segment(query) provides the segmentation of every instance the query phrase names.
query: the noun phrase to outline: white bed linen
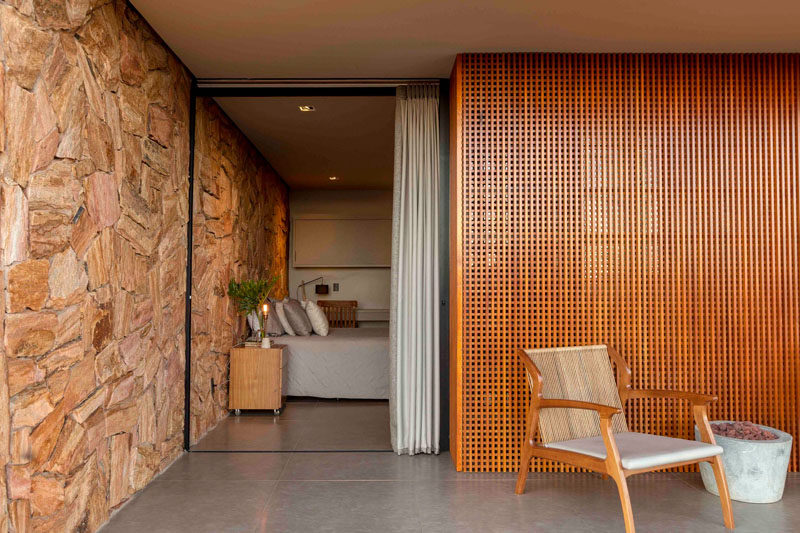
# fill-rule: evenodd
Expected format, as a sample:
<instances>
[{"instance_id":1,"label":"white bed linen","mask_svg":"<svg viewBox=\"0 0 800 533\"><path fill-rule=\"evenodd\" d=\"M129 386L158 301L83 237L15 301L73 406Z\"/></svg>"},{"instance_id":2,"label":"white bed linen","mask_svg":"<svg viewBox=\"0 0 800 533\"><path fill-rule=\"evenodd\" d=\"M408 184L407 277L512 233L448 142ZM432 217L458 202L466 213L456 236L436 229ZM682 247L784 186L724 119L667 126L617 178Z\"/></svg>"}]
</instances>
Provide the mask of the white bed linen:
<instances>
[{"instance_id":1,"label":"white bed linen","mask_svg":"<svg viewBox=\"0 0 800 533\"><path fill-rule=\"evenodd\" d=\"M272 339L275 344L286 344L288 354L287 384L285 394L292 396L310 396L324 398L388 399L389 377L389 328L367 327L363 328L331 328L328 336L283 336Z\"/></svg>"}]
</instances>

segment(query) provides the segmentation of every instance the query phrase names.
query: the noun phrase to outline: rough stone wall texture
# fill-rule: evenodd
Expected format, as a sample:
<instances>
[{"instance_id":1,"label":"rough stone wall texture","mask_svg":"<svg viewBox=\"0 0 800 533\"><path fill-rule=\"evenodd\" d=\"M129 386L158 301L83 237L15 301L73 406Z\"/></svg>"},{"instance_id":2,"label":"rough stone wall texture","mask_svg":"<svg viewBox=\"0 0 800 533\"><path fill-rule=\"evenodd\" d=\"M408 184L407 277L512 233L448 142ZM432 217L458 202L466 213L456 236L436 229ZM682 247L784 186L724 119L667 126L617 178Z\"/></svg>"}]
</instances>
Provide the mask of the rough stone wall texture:
<instances>
[{"instance_id":1,"label":"rough stone wall texture","mask_svg":"<svg viewBox=\"0 0 800 533\"><path fill-rule=\"evenodd\" d=\"M183 417L183 342L188 174L188 124L190 75L141 18L125 3L100 0L9 0L0 2L0 238L2 359L0 365L0 481L0 531L94 531L118 507L181 453Z\"/></svg>"},{"instance_id":2,"label":"rough stone wall texture","mask_svg":"<svg viewBox=\"0 0 800 533\"><path fill-rule=\"evenodd\" d=\"M9 463L10 423L6 361L4 345L0 341L0 469L0 516L0 532L8 532L7 491L5 475L5 466ZM4 302L0 302L0 339L4 338L4 330L5 308ZM0 274L0 295L5 295L5 276ZM3 252L2 241L0 241L0 258ZM0 131L4 127L0 123ZM2 69L0 69L0 76L2 76ZM0 102L2 102L2 96L0 96Z\"/></svg>"},{"instance_id":3,"label":"rough stone wall texture","mask_svg":"<svg viewBox=\"0 0 800 533\"><path fill-rule=\"evenodd\" d=\"M288 294L287 256L288 250L288 192L285 185L269 164L241 133L212 99L200 98L197 103L196 127L193 246L191 434L193 443L227 415L227 388L230 348L244 335L246 328L244 319L227 296L227 286L230 279L281 276L271 296L282 298ZM218 386L212 394L211 378Z\"/></svg>"}]
</instances>

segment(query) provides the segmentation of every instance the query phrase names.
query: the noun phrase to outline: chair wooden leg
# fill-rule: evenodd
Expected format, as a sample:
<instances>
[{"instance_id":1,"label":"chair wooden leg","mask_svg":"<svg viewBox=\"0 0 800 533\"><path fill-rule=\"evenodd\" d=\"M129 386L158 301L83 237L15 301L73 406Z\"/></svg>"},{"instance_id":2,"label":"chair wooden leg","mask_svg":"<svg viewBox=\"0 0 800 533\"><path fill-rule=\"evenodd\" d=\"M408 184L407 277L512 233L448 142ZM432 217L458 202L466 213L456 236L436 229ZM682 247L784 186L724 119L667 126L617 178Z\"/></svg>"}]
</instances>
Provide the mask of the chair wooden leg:
<instances>
[{"instance_id":1,"label":"chair wooden leg","mask_svg":"<svg viewBox=\"0 0 800 533\"><path fill-rule=\"evenodd\" d=\"M635 533L635 529L631 503L630 500L626 479L624 475L619 475L617 476L612 476L617 484L624 520L626 533Z\"/></svg>"},{"instance_id":2,"label":"chair wooden leg","mask_svg":"<svg viewBox=\"0 0 800 533\"><path fill-rule=\"evenodd\" d=\"M515 489L515 494L523 494L525 490L526 481L528 473L530 462L532 458L532 451L527 443L525 443L522 450L519 469L518 473L518 477Z\"/></svg>"},{"instance_id":3,"label":"chair wooden leg","mask_svg":"<svg viewBox=\"0 0 800 533\"><path fill-rule=\"evenodd\" d=\"M734 518L733 516L731 502L727 485L727 482L721 456L715 456L710 462L712 468L714 473L721 503L725 527L731 530L735 528Z\"/></svg>"}]
</instances>

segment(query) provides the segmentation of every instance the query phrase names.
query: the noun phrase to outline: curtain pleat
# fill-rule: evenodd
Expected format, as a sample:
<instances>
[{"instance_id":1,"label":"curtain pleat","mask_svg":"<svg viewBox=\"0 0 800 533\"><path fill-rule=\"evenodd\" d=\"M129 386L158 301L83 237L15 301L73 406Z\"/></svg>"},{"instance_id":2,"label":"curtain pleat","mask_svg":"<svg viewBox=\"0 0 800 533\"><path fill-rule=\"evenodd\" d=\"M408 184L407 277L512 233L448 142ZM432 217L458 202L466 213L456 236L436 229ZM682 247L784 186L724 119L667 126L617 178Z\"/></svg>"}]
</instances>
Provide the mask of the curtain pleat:
<instances>
[{"instance_id":1,"label":"curtain pleat","mask_svg":"<svg viewBox=\"0 0 800 533\"><path fill-rule=\"evenodd\" d=\"M390 392L391 438L394 451L399 454L439 453L440 421L438 337L439 333L438 232L439 131L438 110L438 84L400 86L397 90L395 128L392 267L390 315Z\"/></svg>"}]
</instances>

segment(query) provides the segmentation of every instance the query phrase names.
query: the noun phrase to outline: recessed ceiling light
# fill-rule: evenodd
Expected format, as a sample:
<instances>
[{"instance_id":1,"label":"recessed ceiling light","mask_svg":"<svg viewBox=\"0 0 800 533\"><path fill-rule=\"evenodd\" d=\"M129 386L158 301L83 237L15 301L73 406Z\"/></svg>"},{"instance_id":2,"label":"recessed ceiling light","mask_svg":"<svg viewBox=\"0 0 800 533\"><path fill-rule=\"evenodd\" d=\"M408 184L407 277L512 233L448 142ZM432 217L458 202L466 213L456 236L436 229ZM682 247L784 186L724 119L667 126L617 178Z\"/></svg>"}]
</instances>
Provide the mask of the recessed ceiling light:
<instances>
[{"instance_id":1,"label":"recessed ceiling light","mask_svg":"<svg viewBox=\"0 0 800 533\"><path fill-rule=\"evenodd\" d=\"M315 107L311 105L302 105L298 107L301 112L311 112L315 111Z\"/></svg>"},{"instance_id":2,"label":"recessed ceiling light","mask_svg":"<svg viewBox=\"0 0 800 533\"><path fill-rule=\"evenodd\" d=\"M331 181L337 181L339 178L336 176L330 176L328 179Z\"/></svg>"}]
</instances>

